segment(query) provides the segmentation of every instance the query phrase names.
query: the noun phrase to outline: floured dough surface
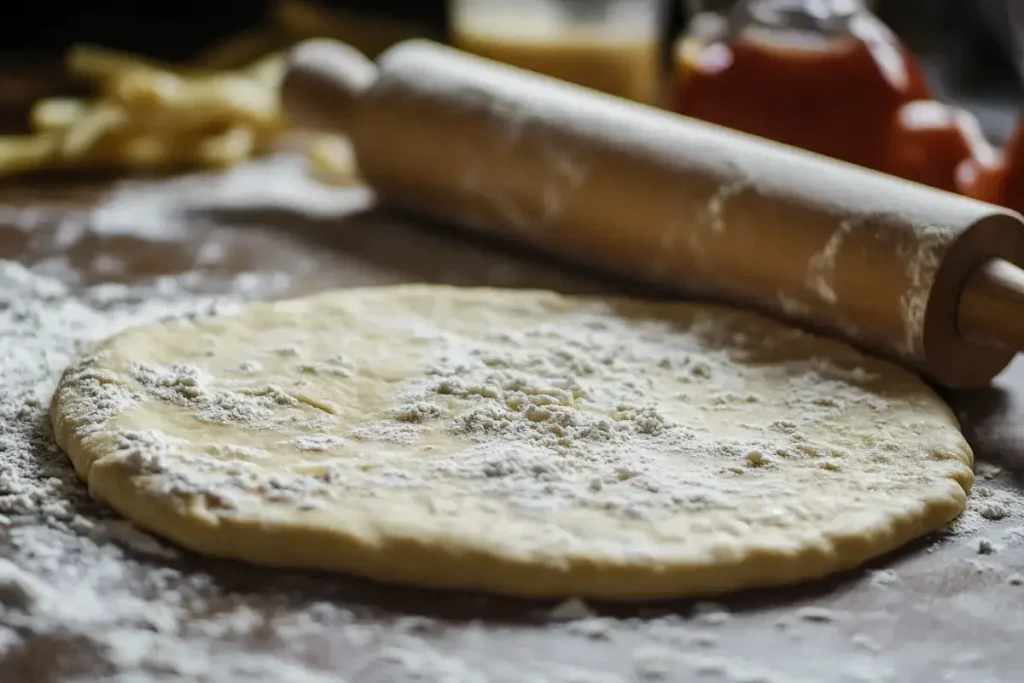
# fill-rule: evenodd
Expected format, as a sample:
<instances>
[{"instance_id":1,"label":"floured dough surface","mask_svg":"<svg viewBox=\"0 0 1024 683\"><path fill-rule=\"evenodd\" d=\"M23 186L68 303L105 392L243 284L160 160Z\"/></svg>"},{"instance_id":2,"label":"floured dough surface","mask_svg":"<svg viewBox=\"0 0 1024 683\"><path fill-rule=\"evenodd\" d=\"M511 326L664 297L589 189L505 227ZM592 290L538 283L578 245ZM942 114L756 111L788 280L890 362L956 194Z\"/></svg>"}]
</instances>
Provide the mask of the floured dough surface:
<instances>
[{"instance_id":1,"label":"floured dough surface","mask_svg":"<svg viewBox=\"0 0 1024 683\"><path fill-rule=\"evenodd\" d=\"M973 457L949 409L921 380L890 364L746 312L702 305L559 296L550 292L402 286L348 290L250 307L235 317L132 328L106 341L64 374L50 411L58 440L93 493L139 525L203 553L269 565L346 571L374 578L429 586L474 588L521 596L581 596L620 599L696 596L743 588L793 583L853 567L947 523L963 510Z\"/></svg>"}]
</instances>

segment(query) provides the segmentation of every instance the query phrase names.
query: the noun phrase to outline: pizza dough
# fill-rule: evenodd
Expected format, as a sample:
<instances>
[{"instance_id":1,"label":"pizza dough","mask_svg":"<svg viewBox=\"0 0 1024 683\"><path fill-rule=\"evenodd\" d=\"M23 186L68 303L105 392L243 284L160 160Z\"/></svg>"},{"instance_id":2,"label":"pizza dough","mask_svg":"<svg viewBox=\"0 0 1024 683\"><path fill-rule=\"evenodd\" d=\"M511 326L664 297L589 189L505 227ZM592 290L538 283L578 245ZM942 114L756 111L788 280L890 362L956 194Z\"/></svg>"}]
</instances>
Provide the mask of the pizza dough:
<instances>
[{"instance_id":1,"label":"pizza dough","mask_svg":"<svg viewBox=\"0 0 1024 683\"><path fill-rule=\"evenodd\" d=\"M147 326L121 332L65 372L53 399L52 418L57 438L93 494L141 526L199 552L274 566L346 571L371 578L436 587L461 587L521 596L626 599L693 596L808 580L853 567L944 525L962 511L972 478L972 454L947 406L916 377L888 363L746 312L702 305L559 296L550 292L404 286L332 292L303 299L251 306L235 317Z\"/></svg>"}]
</instances>

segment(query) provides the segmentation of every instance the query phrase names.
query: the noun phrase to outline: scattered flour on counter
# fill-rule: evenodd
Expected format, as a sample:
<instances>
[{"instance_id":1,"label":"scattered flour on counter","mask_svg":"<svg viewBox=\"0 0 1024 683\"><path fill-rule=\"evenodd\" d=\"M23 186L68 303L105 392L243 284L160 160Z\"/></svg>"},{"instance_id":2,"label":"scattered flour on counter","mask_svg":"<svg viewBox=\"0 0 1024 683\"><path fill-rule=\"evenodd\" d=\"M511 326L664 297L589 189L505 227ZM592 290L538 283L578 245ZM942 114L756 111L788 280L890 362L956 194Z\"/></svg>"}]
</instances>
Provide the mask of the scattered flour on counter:
<instances>
[{"instance_id":1,"label":"scattered flour on counter","mask_svg":"<svg viewBox=\"0 0 1024 683\"><path fill-rule=\"evenodd\" d=\"M797 618L804 621L816 623L830 623L836 621L837 615L835 611L830 609L812 606L808 606L799 609L797 612Z\"/></svg>"},{"instance_id":2,"label":"scattered flour on counter","mask_svg":"<svg viewBox=\"0 0 1024 683\"><path fill-rule=\"evenodd\" d=\"M584 601L577 598L570 598L553 607L547 614L548 619L552 621L572 621L586 619L594 614Z\"/></svg>"},{"instance_id":3,"label":"scattered flour on counter","mask_svg":"<svg viewBox=\"0 0 1024 683\"><path fill-rule=\"evenodd\" d=\"M851 640L854 646L862 650L875 654L879 653L883 651L884 647L868 634L859 633L853 635Z\"/></svg>"},{"instance_id":4,"label":"scattered flour on counter","mask_svg":"<svg viewBox=\"0 0 1024 683\"><path fill-rule=\"evenodd\" d=\"M978 554L983 555L989 555L996 554L999 550L999 546L988 539L982 538L977 541L976 545Z\"/></svg>"},{"instance_id":5,"label":"scattered flour on counter","mask_svg":"<svg viewBox=\"0 0 1024 683\"><path fill-rule=\"evenodd\" d=\"M104 284L72 294L65 285L12 262L0 261L0 428L0 517L3 521L0 544L7 559L0 559L0 677L40 667L32 641L46 645L59 678L74 673L81 680L141 681L158 680L337 683L337 676L219 642L216 633L250 636L257 626L240 597L235 604L206 574L177 568L178 551L129 524L92 500L51 437L47 410L59 373L97 341L130 325L187 317L203 317L235 310L244 301L276 295L287 282L277 275L249 274L231 283L228 295L216 297L193 292L194 277L165 277L138 285ZM210 611L205 623L185 616Z\"/></svg>"},{"instance_id":6,"label":"scattered flour on counter","mask_svg":"<svg viewBox=\"0 0 1024 683\"><path fill-rule=\"evenodd\" d=\"M975 573L982 574L995 572L1000 568L996 565L991 563L973 559L968 559L967 563Z\"/></svg>"},{"instance_id":7,"label":"scattered flour on counter","mask_svg":"<svg viewBox=\"0 0 1024 683\"><path fill-rule=\"evenodd\" d=\"M700 680L710 680L734 683L793 683L810 679L795 678L760 668L741 659L701 654L684 653L663 647L642 646L634 650L633 655L635 679L644 683L649 683Z\"/></svg>"},{"instance_id":8,"label":"scattered flour on counter","mask_svg":"<svg viewBox=\"0 0 1024 683\"><path fill-rule=\"evenodd\" d=\"M698 633L693 635L692 639L692 643L696 646L703 649L708 649L713 648L719 645L718 639L708 634Z\"/></svg>"},{"instance_id":9,"label":"scattered flour on counter","mask_svg":"<svg viewBox=\"0 0 1024 683\"><path fill-rule=\"evenodd\" d=\"M295 207L301 197L301 210L311 216L338 216L365 203L369 192L365 187L339 188L318 183L303 171L304 159L299 155L292 157L276 157L250 162L228 174L216 173L193 173L154 184L150 181L125 180L118 183L97 204L91 211L84 229L98 235L129 235L153 241L172 241L181 237L171 232L184 230L206 208L213 207L219 210L243 208L248 212L269 208ZM139 221L139 215L160 216L162 220ZM187 203L182 201L183 195L189 198Z\"/></svg>"},{"instance_id":10,"label":"scattered flour on counter","mask_svg":"<svg viewBox=\"0 0 1024 683\"><path fill-rule=\"evenodd\" d=\"M692 614L695 621L701 625L714 626L718 626L724 624L729 621L730 617L729 613L726 608L716 603L704 602L697 602L692 609Z\"/></svg>"},{"instance_id":11,"label":"scattered flour on counter","mask_svg":"<svg viewBox=\"0 0 1024 683\"><path fill-rule=\"evenodd\" d=\"M997 465L985 462L976 462L974 467L976 478L983 480L991 480L996 478L1003 472L1003 468Z\"/></svg>"},{"instance_id":12,"label":"scattered flour on counter","mask_svg":"<svg viewBox=\"0 0 1024 683\"><path fill-rule=\"evenodd\" d=\"M458 683L489 683L488 677L483 673L475 670L462 658L443 654L425 644L421 640L407 639L397 645L384 647L375 654L368 667L380 673L390 674L393 680L394 673L401 672L409 679L426 681L458 681Z\"/></svg>"},{"instance_id":13,"label":"scattered flour on counter","mask_svg":"<svg viewBox=\"0 0 1024 683\"><path fill-rule=\"evenodd\" d=\"M870 582L872 586L881 587L887 587L898 586L901 582L898 575L894 570L888 569L879 569L870 572Z\"/></svg>"},{"instance_id":14,"label":"scattered flour on counter","mask_svg":"<svg viewBox=\"0 0 1024 683\"><path fill-rule=\"evenodd\" d=\"M60 372L98 340L130 325L231 312L244 301L272 296L287 282L278 275L248 275L233 282L227 296L198 295L195 277L167 277L139 285L106 284L71 293L65 284L12 263L0 262L0 446L0 548L7 559L0 559L0 681L8 671L22 672L41 647L75 656L73 665L57 662L55 681L74 671L80 679L132 683L151 681L195 681L199 683L347 683L335 674L328 646L340 637L360 656L349 681L410 681L456 683L624 683L628 681L703 680L784 682L798 680L763 671L737 657L680 652L680 648L726 647L729 640L686 630L692 626L715 626L732 618L722 606L702 602L690 620L679 617L626 620L599 616L582 600L568 600L543 614L552 628L597 642L642 631L646 640L664 644L635 649L627 676L544 662L490 663L486 654L446 655L431 640L444 622L408 616L391 628L360 620L357 608L283 597L278 607L265 605L287 592L283 586L249 595L225 590L209 572L188 568L186 554L145 533L93 501L50 435L48 404ZM976 486L963 519L950 533L967 536L1005 518L1024 518L1022 497L986 484ZM138 370L157 387L182 400L209 401L211 418L229 407L203 391L202 378L153 367ZM628 428L659 432L658 417L638 410L631 413ZM818 417L842 410L843 402L858 399L839 395L835 405L814 405ZM828 378L818 371L808 373L807 391ZM312 452L330 445L312 438L302 446ZM1006 579L1006 591L1024 582L1018 573ZM269 391L257 401L290 399ZM809 400L795 382L794 401ZM715 373L715 367L694 368L696 374ZM799 426L779 425L797 434ZM747 450L737 456L750 461Z\"/></svg>"},{"instance_id":15,"label":"scattered flour on counter","mask_svg":"<svg viewBox=\"0 0 1024 683\"><path fill-rule=\"evenodd\" d=\"M1002 502L998 501L991 501L982 505L977 513L983 518L991 521L995 521L1003 519L1011 514L1008 506Z\"/></svg>"},{"instance_id":16,"label":"scattered flour on counter","mask_svg":"<svg viewBox=\"0 0 1024 683\"><path fill-rule=\"evenodd\" d=\"M996 487L990 479L986 484L976 484L969 493L966 510L947 527L946 534L954 536L971 536L990 524L1009 518L1024 519L1024 496L1012 491Z\"/></svg>"},{"instance_id":17,"label":"scattered flour on counter","mask_svg":"<svg viewBox=\"0 0 1024 683\"><path fill-rule=\"evenodd\" d=\"M0 606L14 610L31 610L47 596L47 586L33 575L26 572L7 560L0 559Z\"/></svg>"},{"instance_id":18,"label":"scattered flour on counter","mask_svg":"<svg viewBox=\"0 0 1024 683\"><path fill-rule=\"evenodd\" d=\"M973 554L963 559L972 574L1012 576L1012 570L1017 568L1007 564L1010 560L1010 554L1003 551L1020 543L1023 537L1019 520L1024 519L1024 497L1014 489L1017 485L1000 467L981 462L975 465L976 481L968 497L966 509L959 517L948 525L942 534ZM937 542L927 549L930 553L940 547Z\"/></svg>"},{"instance_id":19,"label":"scattered flour on counter","mask_svg":"<svg viewBox=\"0 0 1024 683\"><path fill-rule=\"evenodd\" d=\"M574 620L568 623L565 628L566 632L594 640L609 640L614 627L614 620L598 617L591 617L582 619Z\"/></svg>"},{"instance_id":20,"label":"scattered flour on counter","mask_svg":"<svg viewBox=\"0 0 1024 683\"><path fill-rule=\"evenodd\" d=\"M396 632L406 634L426 633L434 629L439 627L439 622L432 618L420 616L403 616L395 620L393 625Z\"/></svg>"},{"instance_id":21,"label":"scattered flour on counter","mask_svg":"<svg viewBox=\"0 0 1024 683\"><path fill-rule=\"evenodd\" d=\"M675 661L678 657L675 652L664 648L648 646L636 649L633 653L634 666L639 678L644 681L656 681L667 680L674 670Z\"/></svg>"}]
</instances>

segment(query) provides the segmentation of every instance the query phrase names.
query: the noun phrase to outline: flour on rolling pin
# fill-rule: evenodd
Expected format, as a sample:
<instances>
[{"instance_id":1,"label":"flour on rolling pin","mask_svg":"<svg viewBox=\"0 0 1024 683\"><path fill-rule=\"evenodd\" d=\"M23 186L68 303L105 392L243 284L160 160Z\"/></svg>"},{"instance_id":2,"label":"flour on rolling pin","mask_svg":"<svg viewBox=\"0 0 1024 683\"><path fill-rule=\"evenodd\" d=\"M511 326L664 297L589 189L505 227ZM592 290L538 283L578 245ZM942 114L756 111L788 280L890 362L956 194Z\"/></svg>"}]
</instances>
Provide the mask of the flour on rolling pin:
<instances>
[{"instance_id":1,"label":"flour on rolling pin","mask_svg":"<svg viewBox=\"0 0 1024 683\"><path fill-rule=\"evenodd\" d=\"M837 304L837 296L833 286L835 274L837 256L843 240L850 233L854 226L854 222L847 220L842 220L828 239L821 251L813 255L808 262L807 273L807 286L824 302L830 304Z\"/></svg>"},{"instance_id":2,"label":"flour on rolling pin","mask_svg":"<svg viewBox=\"0 0 1024 683\"><path fill-rule=\"evenodd\" d=\"M900 301L904 331L903 343L897 349L905 359L911 359L924 348L923 332L929 293L941 260L942 249L955 235L934 235L930 229L923 228L916 244L909 248L898 246L895 252L905 260L907 288ZM844 242L855 231L864 227L864 219L845 219L840 221L821 249L809 259L806 272L806 286L822 303L834 306L839 303L835 288L837 261ZM780 300L787 313L807 317L810 307L780 293ZM859 333L855 324L849 321L839 320L838 325L848 336L856 337Z\"/></svg>"},{"instance_id":3,"label":"flour on rolling pin","mask_svg":"<svg viewBox=\"0 0 1024 683\"><path fill-rule=\"evenodd\" d=\"M571 147L545 138L528 109L517 106L515 102L506 102L490 99L485 91L468 91L461 93L462 103L468 111L481 107L494 113L497 144L494 151L496 157L486 160L464 141L455 148L456 154L452 161L456 165L461 187L466 194L478 196L486 205L486 210L466 215L465 219L482 231L494 230L497 224L504 224L526 234L543 229L553 220L558 218L570 195L585 185L589 169ZM537 144L543 157L546 173L534 180L540 184L541 200L535 207L518 200L514 183L509 179L501 179L497 182L490 178L485 164L506 163L516 154L516 148L527 142ZM500 216L500 223L494 220L493 215Z\"/></svg>"},{"instance_id":4,"label":"flour on rolling pin","mask_svg":"<svg viewBox=\"0 0 1024 683\"><path fill-rule=\"evenodd\" d=\"M991 307L1011 290L976 285L990 262L1024 263L1024 230L1018 215L987 205L476 57L424 41L408 41L384 53L376 64L358 68L376 72L358 89L319 87L346 68L325 44L299 47L284 87L285 105L291 115L329 126L330 112L344 101L345 121L332 125L349 133L365 179L388 201L480 230L511 237L572 259L680 290L765 311L813 328L839 334L864 347L906 362L945 384L958 387L983 386L1007 364L1024 341L1007 340ZM984 329L962 329L961 294L977 291L968 321ZM977 339L1003 339L995 345Z\"/></svg>"},{"instance_id":5,"label":"flour on rolling pin","mask_svg":"<svg viewBox=\"0 0 1024 683\"><path fill-rule=\"evenodd\" d=\"M906 255L906 274L909 284L900 301L905 328L905 336L903 353L906 358L912 358L916 352L924 346L924 333L928 302L932 284L941 265L943 253L951 235L936 234L934 230L926 228L921 231L918 242Z\"/></svg>"},{"instance_id":6,"label":"flour on rolling pin","mask_svg":"<svg viewBox=\"0 0 1024 683\"><path fill-rule=\"evenodd\" d=\"M740 176L738 169L730 169L730 174L737 178L722 182L709 198L704 206L699 208L695 216L691 215L687 216L688 211L681 212L685 217L664 227L662 244L665 245L664 235L671 231L675 233L681 231L688 232L688 243L691 250L700 256L704 256L704 235L710 231L710 237L725 237L727 226L725 219L725 212L728 202L734 198L741 196L743 192L754 187ZM664 258L673 252L667 248L659 257L655 271L660 276L664 276L666 263ZM696 265L706 270L707 274L714 275L713 268L709 268L710 264L704 258L697 258Z\"/></svg>"}]
</instances>

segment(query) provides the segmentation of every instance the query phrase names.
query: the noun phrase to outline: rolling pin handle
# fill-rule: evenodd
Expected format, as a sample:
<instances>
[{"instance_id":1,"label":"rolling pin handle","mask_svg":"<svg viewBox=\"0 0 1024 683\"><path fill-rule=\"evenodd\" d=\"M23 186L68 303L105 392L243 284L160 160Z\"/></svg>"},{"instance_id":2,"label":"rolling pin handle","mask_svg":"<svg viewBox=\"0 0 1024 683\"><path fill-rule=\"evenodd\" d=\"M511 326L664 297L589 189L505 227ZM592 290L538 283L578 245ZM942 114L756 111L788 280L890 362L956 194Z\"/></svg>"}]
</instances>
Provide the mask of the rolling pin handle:
<instances>
[{"instance_id":1,"label":"rolling pin handle","mask_svg":"<svg viewBox=\"0 0 1024 683\"><path fill-rule=\"evenodd\" d=\"M281 87L281 98L290 125L296 128L339 133L346 133L349 129L356 104L361 96L377 80L377 67L371 60L354 48L339 42L325 39L316 39L303 42L291 51L286 75Z\"/></svg>"},{"instance_id":2,"label":"rolling pin handle","mask_svg":"<svg viewBox=\"0 0 1024 683\"><path fill-rule=\"evenodd\" d=\"M958 327L961 335L976 343L1017 351L1024 350L1024 270L1002 259L994 258L984 265L972 276L963 289L957 309Z\"/></svg>"}]
</instances>

